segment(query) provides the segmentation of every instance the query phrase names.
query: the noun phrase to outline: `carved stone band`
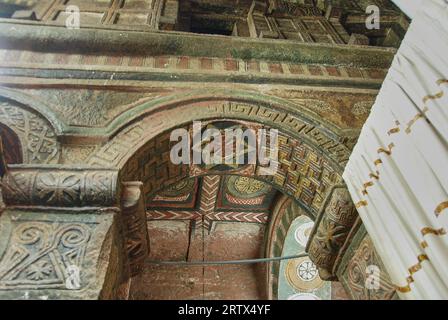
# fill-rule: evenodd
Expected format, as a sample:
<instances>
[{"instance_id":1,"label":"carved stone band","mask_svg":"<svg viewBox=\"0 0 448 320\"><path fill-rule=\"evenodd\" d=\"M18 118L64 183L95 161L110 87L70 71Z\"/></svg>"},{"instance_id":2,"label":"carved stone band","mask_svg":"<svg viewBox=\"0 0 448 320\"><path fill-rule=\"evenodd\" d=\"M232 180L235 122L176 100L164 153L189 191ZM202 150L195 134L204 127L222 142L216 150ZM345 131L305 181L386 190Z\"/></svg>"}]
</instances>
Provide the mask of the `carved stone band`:
<instances>
[{"instance_id":1,"label":"carved stone band","mask_svg":"<svg viewBox=\"0 0 448 320\"><path fill-rule=\"evenodd\" d=\"M8 171L4 177L2 183L2 190L4 201L7 206L26 206L30 205L34 206L57 207L106 207L119 206L118 171L110 169L84 168L67 169L61 166L32 166L19 165L15 166L10 166Z\"/></svg>"},{"instance_id":2,"label":"carved stone band","mask_svg":"<svg viewBox=\"0 0 448 320\"><path fill-rule=\"evenodd\" d=\"M347 189L341 186L336 186L332 191L327 200L326 206L320 214L315 224L307 249L310 258L318 268L320 276L323 280L336 280L336 273L334 269L335 262L342 249L350 231L357 217L357 212Z\"/></svg>"}]
</instances>

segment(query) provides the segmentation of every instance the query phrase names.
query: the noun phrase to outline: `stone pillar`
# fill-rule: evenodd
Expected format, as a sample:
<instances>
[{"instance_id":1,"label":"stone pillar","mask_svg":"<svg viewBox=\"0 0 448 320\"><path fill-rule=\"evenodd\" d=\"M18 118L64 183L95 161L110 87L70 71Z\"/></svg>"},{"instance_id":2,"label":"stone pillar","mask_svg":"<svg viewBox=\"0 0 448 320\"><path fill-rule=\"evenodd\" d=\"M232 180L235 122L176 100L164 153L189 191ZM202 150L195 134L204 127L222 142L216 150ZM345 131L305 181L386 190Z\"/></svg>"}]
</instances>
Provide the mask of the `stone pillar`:
<instances>
[{"instance_id":1,"label":"stone pillar","mask_svg":"<svg viewBox=\"0 0 448 320\"><path fill-rule=\"evenodd\" d=\"M117 298L122 287L129 281L130 270L139 271L135 267L147 254L148 239L146 233L146 222L141 220L144 204L135 188L139 189L139 185L135 183L120 184L118 170L91 168L68 168L61 166L38 166L18 165L8 167L2 181L2 193L6 207L0 218L0 299L112 299Z\"/></svg>"}]
</instances>

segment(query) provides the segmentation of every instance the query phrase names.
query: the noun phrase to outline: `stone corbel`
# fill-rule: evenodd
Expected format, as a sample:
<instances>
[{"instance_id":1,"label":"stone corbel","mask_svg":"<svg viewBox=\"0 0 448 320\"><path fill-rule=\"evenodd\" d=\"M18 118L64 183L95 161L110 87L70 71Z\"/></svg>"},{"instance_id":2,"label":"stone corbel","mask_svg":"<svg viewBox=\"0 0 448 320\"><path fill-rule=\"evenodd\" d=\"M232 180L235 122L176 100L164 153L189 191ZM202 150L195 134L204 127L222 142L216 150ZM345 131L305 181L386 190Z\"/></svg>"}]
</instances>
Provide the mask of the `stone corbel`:
<instances>
[{"instance_id":1,"label":"stone corbel","mask_svg":"<svg viewBox=\"0 0 448 320\"><path fill-rule=\"evenodd\" d=\"M325 205L317 218L306 249L310 258L318 268L320 277L324 280L336 280L337 278L334 268L337 259L355 222L358 215L349 193L345 186L335 186L327 197Z\"/></svg>"}]
</instances>

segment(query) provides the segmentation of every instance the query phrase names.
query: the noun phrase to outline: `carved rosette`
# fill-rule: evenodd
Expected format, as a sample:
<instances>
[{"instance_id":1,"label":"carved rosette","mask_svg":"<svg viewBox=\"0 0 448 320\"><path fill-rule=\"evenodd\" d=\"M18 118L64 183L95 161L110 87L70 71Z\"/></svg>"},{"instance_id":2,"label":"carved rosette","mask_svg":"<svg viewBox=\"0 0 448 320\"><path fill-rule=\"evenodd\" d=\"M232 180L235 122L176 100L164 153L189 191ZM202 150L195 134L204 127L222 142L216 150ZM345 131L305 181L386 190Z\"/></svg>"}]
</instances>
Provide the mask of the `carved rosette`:
<instances>
[{"instance_id":1,"label":"carved rosette","mask_svg":"<svg viewBox=\"0 0 448 320\"><path fill-rule=\"evenodd\" d=\"M34 206L57 207L108 207L117 206L119 194L118 191L118 171L114 170L88 169L71 169L47 167L10 166L8 171L3 180L3 195L4 201L7 206Z\"/></svg>"},{"instance_id":2,"label":"carved rosette","mask_svg":"<svg viewBox=\"0 0 448 320\"><path fill-rule=\"evenodd\" d=\"M334 268L335 262L342 249L350 231L354 224L357 217L357 212L348 191L345 187L335 187L327 200L327 203L324 209L320 214L315 225L312 235L307 248L310 257L319 270L320 277L325 280L336 280Z\"/></svg>"}]
</instances>

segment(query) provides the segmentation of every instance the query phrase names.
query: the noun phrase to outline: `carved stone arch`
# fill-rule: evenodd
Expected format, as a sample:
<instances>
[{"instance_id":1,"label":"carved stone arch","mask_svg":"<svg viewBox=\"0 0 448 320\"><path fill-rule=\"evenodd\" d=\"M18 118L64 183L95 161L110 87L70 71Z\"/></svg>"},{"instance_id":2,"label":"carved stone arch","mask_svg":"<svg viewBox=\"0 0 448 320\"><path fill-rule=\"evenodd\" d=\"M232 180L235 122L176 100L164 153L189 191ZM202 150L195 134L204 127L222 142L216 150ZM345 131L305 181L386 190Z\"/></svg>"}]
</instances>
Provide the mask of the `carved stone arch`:
<instances>
[{"instance_id":1,"label":"carved stone arch","mask_svg":"<svg viewBox=\"0 0 448 320\"><path fill-rule=\"evenodd\" d=\"M272 210L266 234L265 253L265 257L274 257L281 256L285 239L289 226L296 216L295 214L305 212L301 210L290 210L294 203L294 202L289 196L281 195L276 202ZM266 276L267 298L270 300L275 300L278 295L278 277L280 270L280 261L276 261L268 264L266 272Z\"/></svg>"},{"instance_id":2,"label":"carved stone arch","mask_svg":"<svg viewBox=\"0 0 448 320\"><path fill-rule=\"evenodd\" d=\"M270 184L283 193L295 198L301 206L315 216L321 210L321 206L332 186L342 182L341 171L337 164L320 150L313 145L284 131L279 127L274 127L258 122L250 122L245 119L236 119L232 117L227 120L240 121L252 126L268 129L274 128L279 130L279 147L280 151L279 166L276 174L272 176L263 176L259 166L251 165L238 170L225 172L202 170L196 166L178 165L172 165L169 159L171 130L180 126L169 128L159 126L160 132L154 131L157 127L151 127L145 124L145 119L138 125L118 136L115 143L108 144L99 152L90 157L88 161L91 166L114 166L121 169L121 174L127 181L140 181L144 183L145 194L149 195L178 180L190 176L198 176L210 174L235 174L255 177ZM194 120L211 121L209 120L223 121L217 114L212 118L195 117ZM186 124L180 127L191 131L191 126ZM249 105L237 105L238 108L245 108ZM121 148L127 152L120 155Z\"/></svg>"},{"instance_id":3,"label":"carved stone arch","mask_svg":"<svg viewBox=\"0 0 448 320\"><path fill-rule=\"evenodd\" d=\"M15 104L17 104L38 115L48 123L57 136L62 135L66 128L62 120L54 113L51 110L46 103L41 101L40 99L36 97L23 92L19 91L13 89L0 86L0 100L8 100Z\"/></svg>"},{"instance_id":4,"label":"carved stone arch","mask_svg":"<svg viewBox=\"0 0 448 320\"><path fill-rule=\"evenodd\" d=\"M245 103L251 105L267 106L270 110L280 113L292 114L307 123L320 127L326 136L333 138L337 138L342 136L354 138L358 133L359 130L342 130L327 118L316 115L315 110L320 109L325 109L329 110L333 107L328 103L317 99L307 98L305 94L278 94L274 92L270 95L244 90L231 90L218 88L216 89L207 89L206 93L201 89L196 89L166 96L159 97L142 103L122 113L109 123L105 129L106 135L113 136L134 122L153 114L164 110L177 107L181 105L187 105L196 103L218 101L226 101L238 103Z\"/></svg>"},{"instance_id":5,"label":"carved stone arch","mask_svg":"<svg viewBox=\"0 0 448 320\"><path fill-rule=\"evenodd\" d=\"M255 101L210 98L205 100L167 106L133 121L87 159L88 164L94 166L119 168L122 179L129 181L142 181L144 193L147 199L158 190L186 177L213 174L235 174L253 177L268 183L281 192L295 199L297 204L310 215L314 217L324 214L328 199L336 186L343 185L342 170L350 154L350 150L335 133L315 122L311 123L296 113L289 112ZM191 123L196 120L209 121L222 121L223 119L245 123L251 126L278 130L280 154L279 161L279 169L274 176L261 176L256 165L250 166L227 172L214 172L187 165L172 165L169 156L171 146L170 141L171 131L176 128L191 130ZM329 257L321 258L319 250L314 250L312 256L317 261L322 261L322 278L326 280L333 276L332 263L338 253L343 236L338 238L334 246L330 229L325 229L329 237L327 243L318 242L316 246L331 244L331 250L322 251L322 255L333 255ZM338 211L339 201L333 201L334 211ZM352 205L344 202L340 206ZM344 235L350 231L344 228ZM347 210L351 213L356 211Z\"/></svg>"},{"instance_id":6,"label":"carved stone arch","mask_svg":"<svg viewBox=\"0 0 448 320\"><path fill-rule=\"evenodd\" d=\"M122 167L129 157L141 147L148 140L165 130L202 119L224 118L237 119L258 122L274 128L278 128L311 144L323 153L327 154L329 159L342 170L351 152L349 139L355 139L355 133L343 131L333 125L315 117L300 106L277 98L270 98L241 94L224 97L222 92L216 95L191 98L187 97L182 100L175 95L168 100L164 99L155 105L144 105L136 107L126 114L121 115L117 121L110 124L106 130L109 136L109 142L90 156L88 162L92 164L107 165ZM114 155L109 151L114 150Z\"/></svg>"},{"instance_id":7,"label":"carved stone arch","mask_svg":"<svg viewBox=\"0 0 448 320\"><path fill-rule=\"evenodd\" d=\"M0 123L9 128L16 134L20 141L23 154L22 153L23 162L31 164L55 164L59 162L60 152L60 147L57 139L57 135L54 128L43 115L23 104L22 104L0 95Z\"/></svg>"}]
</instances>

